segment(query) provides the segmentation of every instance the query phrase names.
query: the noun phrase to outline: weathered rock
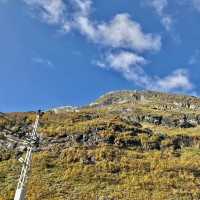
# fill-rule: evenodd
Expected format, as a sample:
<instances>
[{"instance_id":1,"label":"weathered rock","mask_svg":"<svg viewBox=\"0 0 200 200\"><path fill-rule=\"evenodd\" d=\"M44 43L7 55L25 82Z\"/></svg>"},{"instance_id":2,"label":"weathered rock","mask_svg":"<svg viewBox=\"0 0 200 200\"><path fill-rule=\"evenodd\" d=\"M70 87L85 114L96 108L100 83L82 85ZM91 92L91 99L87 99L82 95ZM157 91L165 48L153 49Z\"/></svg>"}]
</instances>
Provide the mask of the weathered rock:
<instances>
[{"instance_id":1,"label":"weathered rock","mask_svg":"<svg viewBox=\"0 0 200 200\"><path fill-rule=\"evenodd\" d=\"M115 141L115 145L122 147L136 147L137 148L142 146L141 141L138 139L135 138L126 140L120 139Z\"/></svg>"},{"instance_id":2,"label":"weathered rock","mask_svg":"<svg viewBox=\"0 0 200 200\"><path fill-rule=\"evenodd\" d=\"M195 125L187 121L186 122L182 122L180 125L180 128L192 128L197 127Z\"/></svg>"},{"instance_id":3,"label":"weathered rock","mask_svg":"<svg viewBox=\"0 0 200 200\"><path fill-rule=\"evenodd\" d=\"M94 156L87 156L82 159L81 160L82 163L86 165L90 165L95 164L96 160Z\"/></svg>"}]
</instances>

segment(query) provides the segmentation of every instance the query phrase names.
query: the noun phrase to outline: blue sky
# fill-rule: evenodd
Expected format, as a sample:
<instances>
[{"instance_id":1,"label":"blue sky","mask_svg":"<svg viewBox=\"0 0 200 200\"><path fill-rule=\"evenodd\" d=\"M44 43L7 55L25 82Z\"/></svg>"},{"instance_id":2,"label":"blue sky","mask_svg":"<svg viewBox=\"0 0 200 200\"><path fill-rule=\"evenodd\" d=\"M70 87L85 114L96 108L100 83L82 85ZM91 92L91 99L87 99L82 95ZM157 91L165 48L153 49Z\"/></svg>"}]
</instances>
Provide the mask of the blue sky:
<instances>
[{"instance_id":1,"label":"blue sky","mask_svg":"<svg viewBox=\"0 0 200 200\"><path fill-rule=\"evenodd\" d=\"M200 52L200 0L103 0L0 0L0 71L1 75L0 84L0 111L4 112L33 110L66 105L84 105L93 101L101 95L112 90L133 89L144 89L183 93L199 96Z\"/></svg>"}]
</instances>

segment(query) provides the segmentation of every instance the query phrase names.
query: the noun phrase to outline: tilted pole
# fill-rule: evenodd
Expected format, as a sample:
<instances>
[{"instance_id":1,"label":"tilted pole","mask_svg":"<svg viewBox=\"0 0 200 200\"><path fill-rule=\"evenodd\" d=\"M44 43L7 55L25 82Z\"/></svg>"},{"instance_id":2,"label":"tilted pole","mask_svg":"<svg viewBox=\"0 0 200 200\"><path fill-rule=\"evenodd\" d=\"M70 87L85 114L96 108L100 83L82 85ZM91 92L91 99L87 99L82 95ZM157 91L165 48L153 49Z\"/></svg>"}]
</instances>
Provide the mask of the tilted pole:
<instances>
[{"instance_id":1,"label":"tilted pole","mask_svg":"<svg viewBox=\"0 0 200 200\"><path fill-rule=\"evenodd\" d=\"M34 145L38 145L39 139L37 135L37 130L39 121L40 113L41 115L40 110L37 114L35 122L31 135L30 139L30 143L28 147L27 146L27 150L26 154L25 159L21 158L18 160L23 164L20 176L17 187L15 195L14 200L25 200L25 193L28 176L28 174L30 170L31 166L32 156L33 147Z\"/></svg>"},{"instance_id":2,"label":"tilted pole","mask_svg":"<svg viewBox=\"0 0 200 200\"><path fill-rule=\"evenodd\" d=\"M25 160L22 160L23 164L22 171L21 169L21 174L18 182L17 189L16 191L14 200L25 200L25 189L27 188L25 188L28 176L28 172L30 169L31 165L32 151L32 147L29 147L27 150L27 151L26 155Z\"/></svg>"}]
</instances>

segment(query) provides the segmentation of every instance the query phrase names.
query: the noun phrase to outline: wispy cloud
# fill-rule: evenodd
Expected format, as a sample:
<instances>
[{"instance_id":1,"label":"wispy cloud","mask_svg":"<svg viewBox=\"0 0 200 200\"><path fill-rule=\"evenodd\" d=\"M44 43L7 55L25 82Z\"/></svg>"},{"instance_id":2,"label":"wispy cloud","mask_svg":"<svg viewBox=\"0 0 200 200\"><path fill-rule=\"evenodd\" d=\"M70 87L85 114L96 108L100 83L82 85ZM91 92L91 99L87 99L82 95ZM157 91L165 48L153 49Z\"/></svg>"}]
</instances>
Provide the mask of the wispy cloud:
<instances>
[{"instance_id":1,"label":"wispy cloud","mask_svg":"<svg viewBox=\"0 0 200 200\"><path fill-rule=\"evenodd\" d=\"M103 22L105 23L96 24L96 25L86 17L82 17L78 18L78 26L83 34L84 34L90 39L97 43L100 43L107 46L114 48L129 48L133 50L139 51L150 50L160 50L161 46L161 38L159 35L148 33L144 33L140 24L134 21L130 18L129 14L125 13L121 13L123 14L117 14L109 23Z\"/></svg>"},{"instance_id":2,"label":"wispy cloud","mask_svg":"<svg viewBox=\"0 0 200 200\"><path fill-rule=\"evenodd\" d=\"M131 52L125 51L118 51L120 52L110 53L106 54L103 59L102 61L97 62L97 64L101 67L110 69L114 69L114 70L122 73L125 75L131 71L134 67L146 64L148 62L143 57Z\"/></svg>"},{"instance_id":3,"label":"wispy cloud","mask_svg":"<svg viewBox=\"0 0 200 200\"><path fill-rule=\"evenodd\" d=\"M148 62L142 57L137 55L137 54L125 51L122 51L117 54L111 54L111 53L107 55L106 61L108 62L111 67L118 71L123 71L121 72L127 73L131 71L131 66L135 66L142 65L146 64Z\"/></svg>"},{"instance_id":4,"label":"wispy cloud","mask_svg":"<svg viewBox=\"0 0 200 200\"><path fill-rule=\"evenodd\" d=\"M192 3L194 8L198 11L200 12L200 0L191 0Z\"/></svg>"},{"instance_id":5,"label":"wispy cloud","mask_svg":"<svg viewBox=\"0 0 200 200\"><path fill-rule=\"evenodd\" d=\"M90 0L71 0L72 4L75 8L75 16L78 17L82 16L83 18L83 16L86 17L90 15L91 11L92 1Z\"/></svg>"},{"instance_id":6,"label":"wispy cloud","mask_svg":"<svg viewBox=\"0 0 200 200\"><path fill-rule=\"evenodd\" d=\"M199 12L200 12L200 0L183 0L179 1L177 0L177 5L184 6L185 6L191 9L191 8Z\"/></svg>"},{"instance_id":7,"label":"wispy cloud","mask_svg":"<svg viewBox=\"0 0 200 200\"><path fill-rule=\"evenodd\" d=\"M147 4L152 7L159 16L161 20L162 25L164 26L167 31L170 31L173 24L173 19L171 15L165 13L165 9L167 8L168 4L168 0L146 0Z\"/></svg>"},{"instance_id":8,"label":"wispy cloud","mask_svg":"<svg viewBox=\"0 0 200 200\"><path fill-rule=\"evenodd\" d=\"M144 57L140 56L135 53L128 51L122 51L124 50L112 53L108 53L104 56L102 60L98 61L97 62L96 64L100 67L104 68L105 69L110 69L122 74L127 80L135 82L138 85L144 87L146 87L149 78L145 75L145 73L142 68L142 66L148 63L148 62Z\"/></svg>"},{"instance_id":9,"label":"wispy cloud","mask_svg":"<svg viewBox=\"0 0 200 200\"><path fill-rule=\"evenodd\" d=\"M92 0L86 0L23 0L29 6L38 12L43 21L49 24L58 25L67 32L75 30L77 31L91 41L96 44L106 47L101 60L96 61L95 64L101 68L113 70L123 75L126 79L135 83L143 88L166 91L175 91L179 90L184 91L192 91L193 85L190 80L188 72L183 69L176 70L164 77L149 76L142 67L150 62L145 59L146 53L160 50L162 46L162 37L158 34L144 32L143 28L140 23L132 19L128 13L121 13L117 14L109 21L98 22L91 17L92 11ZM148 0L149 4L161 18L161 22L167 31L171 30L173 20L170 15L165 13L165 10L168 5L168 0ZM45 64L52 67L52 62L44 59L38 58L34 60L39 64Z\"/></svg>"},{"instance_id":10,"label":"wispy cloud","mask_svg":"<svg viewBox=\"0 0 200 200\"><path fill-rule=\"evenodd\" d=\"M54 64L52 63L53 62L48 59L46 59L39 57L34 57L32 60L34 63L39 65L46 66L50 68L54 68Z\"/></svg>"},{"instance_id":11,"label":"wispy cloud","mask_svg":"<svg viewBox=\"0 0 200 200\"><path fill-rule=\"evenodd\" d=\"M62 29L66 31L69 31L70 29L70 25L69 25L67 20L66 19L66 13L67 9L65 3L64 4L63 0L23 0L31 9L35 10L38 15L39 18L44 22L50 24L57 25L61 26Z\"/></svg>"},{"instance_id":12,"label":"wispy cloud","mask_svg":"<svg viewBox=\"0 0 200 200\"><path fill-rule=\"evenodd\" d=\"M140 24L134 21L130 18L129 14L123 13L124 14L119 14L115 16L113 20L109 23L100 24L97 29L101 38L102 38L105 43L113 47L117 47L130 48L137 51L152 50L160 50L161 46L161 37L158 35L153 34L149 33L144 33Z\"/></svg>"},{"instance_id":13,"label":"wispy cloud","mask_svg":"<svg viewBox=\"0 0 200 200\"><path fill-rule=\"evenodd\" d=\"M164 91L182 90L185 91L191 91L194 87L189 78L189 74L188 74L187 70L183 69L178 69L173 72L172 73L172 74L167 76L163 78L158 80L156 83L158 89L160 88Z\"/></svg>"},{"instance_id":14,"label":"wispy cloud","mask_svg":"<svg viewBox=\"0 0 200 200\"><path fill-rule=\"evenodd\" d=\"M148 63L148 61L143 57L139 56L136 54L131 52L125 51L119 51L121 52L107 54L103 59L103 60L97 62L96 64L100 67L106 69L111 69L122 74L127 80L132 81L137 85L147 89L154 90L158 90L167 92L168 91L177 91L192 92L192 91L194 87L190 80L187 70L183 69L178 69L174 71L170 74L165 77L157 77L159 76L154 77L147 75L143 69L143 65L149 64Z\"/></svg>"},{"instance_id":15,"label":"wispy cloud","mask_svg":"<svg viewBox=\"0 0 200 200\"><path fill-rule=\"evenodd\" d=\"M49 24L55 24L60 25L62 29L68 31L72 29L78 29L82 34L86 36L95 43L99 43L113 48L130 48L134 50L144 51L145 50L159 50L161 47L161 38L159 35L148 33L144 33L140 24L133 20L128 13L117 14L110 22L103 22L99 23L90 19L92 0L68 0L66 5L63 0L23 0L27 5L36 11L43 21Z\"/></svg>"},{"instance_id":16,"label":"wispy cloud","mask_svg":"<svg viewBox=\"0 0 200 200\"><path fill-rule=\"evenodd\" d=\"M189 60L189 64L192 65L199 64L200 62L200 51L198 48L197 51L196 49L194 53Z\"/></svg>"},{"instance_id":17,"label":"wispy cloud","mask_svg":"<svg viewBox=\"0 0 200 200\"><path fill-rule=\"evenodd\" d=\"M21 0L26 3L26 4L30 9L34 10L36 15L37 15L40 20L48 24L55 25L59 25L62 31L66 32L70 32L69 31L77 26L77 19L81 17L87 17L90 13L92 1L90 0L65 0L67 1L61 0Z\"/></svg>"}]
</instances>

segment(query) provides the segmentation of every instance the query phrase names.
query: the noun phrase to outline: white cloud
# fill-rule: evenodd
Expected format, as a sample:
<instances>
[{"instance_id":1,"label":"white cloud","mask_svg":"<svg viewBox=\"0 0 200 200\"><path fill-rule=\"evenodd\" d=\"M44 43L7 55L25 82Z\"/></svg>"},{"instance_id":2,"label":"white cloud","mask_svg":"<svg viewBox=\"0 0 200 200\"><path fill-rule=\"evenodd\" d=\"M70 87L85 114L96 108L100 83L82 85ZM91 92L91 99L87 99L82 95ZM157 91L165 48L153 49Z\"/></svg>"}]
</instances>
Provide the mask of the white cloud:
<instances>
[{"instance_id":1,"label":"white cloud","mask_svg":"<svg viewBox=\"0 0 200 200\"><path fill-rule=\"evenodd\" d=\"M113 20L109 23L105 23L98 25L97 30L99 34L100 38L98 39L103 39L104 43L113 47L118 47L129 48L135 50L141 51L148 50L160 50L161 46L161 37L157 35L149 33L144 33L140 24L132 20L131 19L129 14L123 13L115 16Z\"/></svg>"},{"instance_id":2,"label":"white cloud","mask_svg":"<svg viewBox=\"0 0 200 200\"><path fill-rule=\"evenodd\" d=\"M108 53L104 58L104 60L98 61L96 64L100 67L108 69L111 69L122 74L126 79L135 83L135 84L140 86L146 89L153 90L166 91L164 92L173 91L182 91L186 92L189 91L191 92L193 88L193 84L191 82L189 78L189 75L187 71L183 69L179 69L174 71L170 74L165 77L152 77L147 75L143 69L143 65L147 64L149 62L142 57L134 53L126 51L119 51L121 52L113 53Z\"/></svg>"},{"instance_id":3,"label":"white cloud","mask_svg":"<svg viewBox=\"0 0 200 200\"><path fill-rule=\"evenodd\" d=\"M65 2L62 0L23 0L26 4L37 11L42 20L49 24L56 24L61 26L61 29L67 32L72 29L78 30L84 35L94 42L113 48L129 48L133 50L141 51L150 50L160 50L161 46L161 38L159 35L150 33L144 33L144 32L140 24L131 19L130 15L126 13L118 14L109 22L105 22L99 23L92 20L90 16L92 7L91 9L92 1L90 0L69 0Z\"/></svg>"},{"instance_id":4,"label":"white cloud","mask_svg":"<svg viewBox=\"0 0 200 200\"><path fill-rule=\"evenodd\" d=\"M100 60L93 60L92 63L93 64L101 68L107 68L107 67L105 62Z\"/></svg>"},{"instance_id":5,"label":"white cloud","mask_svg":"<svg viewBox=\"0 0 200 200\"><path fill-rule=\"evenodd\" d=\"M63 15L63 13L65 9L65 4L63 4L62 0L24 0L24 2L30 6L31 6L36 9L39 9L42 16L45 21L46 19L48 23L59 23L61 19L62 21Z\"/></svg>"},{"instance_id":6,"label":"white cloud","mask_svg":"<svg viewBox=\"0 0 200 200\"><path fill-rule=\"evenodd\" d=\"M164 91L171 91L180 89L181 90L187 91L193 89L193 84L190 82L188 72L186 70L182 69L177 69L179 70L175 70L172 74L161 79L157 81L156 86L156 88L160 89Z\"/></svg>"},{"instance_id":7,"label":"white cloud","mask_svg":"<svg viewBox=\"0 0 200 200\"><path fill-rule=\"evenodd\" d=\"M163 25L167 31L170 31L172 26L173 22L172 18L168 15L164 16L163 16L161 20L161 21Z\"/></svg>"},{"instance_id":8,"label":"white cloud","mask_svg":"<svg viewBox=\"0 0 200 200\"><path fill-rule=\"evenodd\" d=\"M68 31L70 30L70 26L68 21L66 19L66 6L63 0L23 0L29 7L37 11L39 16L41 20L49 24L60 25L63 30Z\"/></svg>"},{"instance_id":9,"label":"white cloud","mask_svg":"<svg viewBox=\"0 0 200 200\"><path fill-rule=\"evenodd\" d=\"M110 53L106 54L102 60L101 61L97 61L96 63L99 67L107 69L111 69L117 72L122 74L127 80L132 81L138 85L146 88L150 81L149 77L146 75L142 68L142 66L148 63L148 61L143 57L136 54L132 52L126 51L118 51L120 52Z\"/></svg>"},{"instance_id":10,"label":"white cloud","mask_svg":"<svg viewBox=\"0 0 200 200\"><path fill-rule=\"evenodd\" d=\"M38 15L41 20L49 24L58 25L60 26L62 31L67 32L68 32L73 28L77 26L77 19L85 17L87 18L89 16L91 9L92 1L90 0L66 0L68 1L60 0L21 0L23 1L32 9L36 11L35 14Z\"/></svg>"},{"instance_id":11,"label":"white cloud","mask_svg":"<svg viewBox=\"0 0 200 200\"><path fill-rule=\"evenodd\" d=\"M85 17L80 17L77 19L78 23L78 26L83 34L84 34L90 39L97 43L100 43L113 48L128 48L134 50L140 51L141 52L147 50L160 50L161 46L161 38L159 35L148 33L144 33L140 24L134 21L130 18L129 14L125 13L121 13L123 14L118 14L108 23L103 22L105 23L96 24L96 25L87 18Z\"/></svg>"},{"instance_id":12,"label":"white cloud","mask_svg":"<svg viewBox=\"0 0 200 200\"><path fill-rule=\"evenodd\" d=\"M98 35L97 31L92 23L87 17L79 16L76 20L76 27L80 30L82 34L87 36L90 39L96 42L98 37L97 35Z\"/></svg>"},{"instance_id":13,"label":"white cloud","mask_svg":"<svg viewBox=\"0 0 200 200\"><path fill-rule=\"evenodd\" d=\"M83 35L95 43L108 47L111 52L106 54L101 61L97 61L95 64L102 68L106 68L117 71L117 72L122 74L127 80L132 81L143 88L169 91L178 90L178 89L186 91L192 89L192 85L190 82L187 72L181 69L173 72L168 76L161 78L148 76L143 69L143 66L149 62L141 55L144 51L156 51L160 50L162 44L160 35L149 33L145 33L141 25L137 22L131 19L130 15L126 13L116 14L110 22L98 22L92 19L91 20L92 0L69 0L64 2L63 0L23 0L32 8L38 10L43 21L49 24L55 24L60 26L63 30L68 31L76 29ZM161 21L167 30L170 30L173 21L171 16L165 14L164 10L168 4L167 0L152 0L151 5L156 11L161 18ZM34 62L52 67L54 65L48 60L40 58L35 58Z\"/></svg>"},{"instance_id":14,"label":"white cloud","mask_svg":"<svg viewBox=\"0 0 200 200\"><path fill-rule=\"evenodd\" d=\"M133 67L146 64L147 62L143 57L139 56L136 54L131 52L125 51L121 51L121 52L113 54L114 53L109 53L106 57L106 63L108 63L110 67L111 68L117 71L125 73L129 73L132 69Z\"/></svg>"},{"instance_id":15,"label":"white cloud","mask_svg":"<svg viewBox=\"0 0 200 200\"><path fill-rule=\"evenodd\" d=\"M86 17L90 15L92 2L91 0L71 0L72 4L75 8L76 12L76 15L80 16L84 17L82 16Z\"/></svg>"},{"instance_id":16,"label":"white cloud","mask_svg":"<svg viewBox=\"0 0 200 200\"><path fill-rule=\"evenodd\" d=\"M153 8L154 8L154 9L159 16L160 16L162 25L164 26L167 31L170 31L173 24L173 20L172 16L169 16L171 15L165 13L165 10L168 5L168 0L148 0L148 4Z\"/></svg>"}]
</instances>

